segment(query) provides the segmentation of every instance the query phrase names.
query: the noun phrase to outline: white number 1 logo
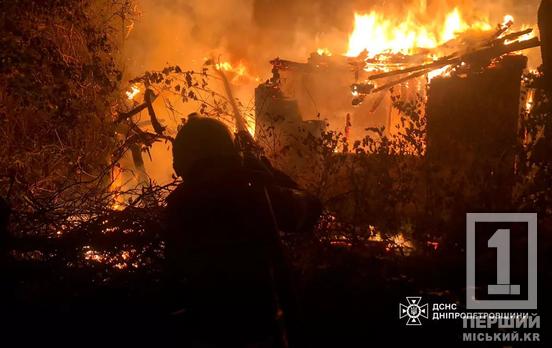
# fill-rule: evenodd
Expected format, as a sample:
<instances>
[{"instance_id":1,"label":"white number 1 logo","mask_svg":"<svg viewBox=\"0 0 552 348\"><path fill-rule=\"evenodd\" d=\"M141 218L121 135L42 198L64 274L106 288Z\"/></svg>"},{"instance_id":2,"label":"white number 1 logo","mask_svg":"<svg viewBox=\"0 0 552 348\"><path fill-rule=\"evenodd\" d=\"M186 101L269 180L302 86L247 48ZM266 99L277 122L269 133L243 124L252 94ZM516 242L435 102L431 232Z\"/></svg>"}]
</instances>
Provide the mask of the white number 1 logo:
<instances>
[{"instance_id":1,"label":"white number 1 logo","mask_svg":"<svg viewBox=\"0 0 552 348\"><path fill-rule=\"evenodd\" d=\"M514 285L510 284L510 229L498 229L488 241L488 248L497 248L497 284L492 285L488 285L488 295L520 295L520 285Z\"/></svg>"}]
</instances>

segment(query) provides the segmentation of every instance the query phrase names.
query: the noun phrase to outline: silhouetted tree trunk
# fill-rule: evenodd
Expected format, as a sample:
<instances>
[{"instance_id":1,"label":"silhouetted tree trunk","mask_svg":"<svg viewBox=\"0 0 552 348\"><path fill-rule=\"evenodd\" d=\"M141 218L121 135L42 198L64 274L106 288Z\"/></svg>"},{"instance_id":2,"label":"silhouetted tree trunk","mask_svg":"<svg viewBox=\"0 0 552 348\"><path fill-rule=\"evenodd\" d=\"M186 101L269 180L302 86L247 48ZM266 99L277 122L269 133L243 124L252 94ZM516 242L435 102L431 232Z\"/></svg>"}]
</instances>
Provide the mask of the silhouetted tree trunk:
<instances>
[{"instance_id":1,"label":"silhouetted tree trunk","mask_svg":"<svg viewBox=\"0 0 552 348\"><path fill-rule=\"evenodd\" d=\"M538 13L538 22L540 33L542 58L543 60L543 65L546 81L546 87L549 91L552 90L552 0L542 0Z\"/></svg>"}]
</instances>

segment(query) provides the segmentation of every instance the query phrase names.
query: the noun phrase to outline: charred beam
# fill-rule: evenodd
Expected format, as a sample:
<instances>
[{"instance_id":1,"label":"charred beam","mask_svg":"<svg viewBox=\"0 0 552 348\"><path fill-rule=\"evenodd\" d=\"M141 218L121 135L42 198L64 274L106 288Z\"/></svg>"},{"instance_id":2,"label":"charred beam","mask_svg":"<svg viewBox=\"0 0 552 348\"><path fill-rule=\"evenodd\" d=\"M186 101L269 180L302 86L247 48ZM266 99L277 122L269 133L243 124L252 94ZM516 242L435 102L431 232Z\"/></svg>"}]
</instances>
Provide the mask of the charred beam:
<instances>
[{"instance_id":1,"label":"charred beam","mask_svg":"<svg viewBox=\"0 0 552 348\"><path fill-rule=\"evenodd\" d=\"M148 110L148 114L149 114L154 131L159 135L163 135L165 128L166 127L162 126L158 120L153 107L153 100L155 99L155 95L152 90L148 88L149 89L146 89L144 97L146 106Z\"/></svg>"},{"instance_id":2,"label":"charred beam","mask_svg":"<svg viewBox=\"0 0 552 348\"><path fill-rule=\"evenodd\" d=\"M117 120L116 118L115 123L119 123L127 119L132 117L137 114L149 107L148 106L147 102L144 102L133 109L127 112L119 112L118 115ZM154 102L157 97L157 95L153 95L150 99L151 102Z\"/></svg>"},{"instance_id":3,"label":"charred beam","mask_svg":"<svg viewBox=\"0 0 552 348\"><path fill-rule=\"evenodd\" d=\"M485 60L488 61L496 57L506 54L531 48L540 47L540 41L536 37L529 40L516 42L506 45L501 45L488 47L456 57L447 56L429 64L425 64L404 69L387 72L370 76L369 79L372 80L395 76L412 72L423 71L429 71L441 68L449 65L458 64L462 62L476 62Z\"/></svg>"},{"instance_id":4,"label":"charred beam","mask_svg":"<svg viewBox=\"0 0 552 348\"><path fill-rule=\"evenodd\" d=\"M401 84L415 78L417 78L427 74L431 71L431 69L428 69L413 73L400 79L394 80L372 90L372 93L376 93L382 91L387 90L399 84Z\"/></svg>"}]
</instances>

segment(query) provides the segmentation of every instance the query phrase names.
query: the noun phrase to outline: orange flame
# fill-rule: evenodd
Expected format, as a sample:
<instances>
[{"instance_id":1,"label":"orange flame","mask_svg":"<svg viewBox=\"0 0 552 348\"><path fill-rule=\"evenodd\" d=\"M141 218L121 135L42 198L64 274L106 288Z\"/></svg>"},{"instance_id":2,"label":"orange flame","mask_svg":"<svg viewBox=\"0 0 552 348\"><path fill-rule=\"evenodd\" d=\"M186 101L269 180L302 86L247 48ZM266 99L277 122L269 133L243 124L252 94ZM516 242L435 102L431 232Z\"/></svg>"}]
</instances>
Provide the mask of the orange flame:
<instances>
[{"instance_id":1,"label":"orange flame","mask_svg":"<svg viewBox=\"0 0 552 348\"><path fill-rule=\"evenodd\" d=\"M216 64L216 69L220 70L234 73L237 77L242 77L247 75L247 69L244 64L240 62L239 64L235 66L230 63L230 62L225 61Z\"/></svg>"},{"instance_id":2,"label":"orange flame","mask_svg":"<svg viewBox=\"0 0 552 348\"><path fill-rule=\"evenodd\" d=\"M431 23L424 25L418 22L413 14L409 13L405 19L397 20L386 18L381 14L373 11L368 14L355 13L354 29L349 38L349 45L346 55L351 57L357 56L366 49L370 58L382 53L403 54L413 54L416 48L434 48L455 38L457 33L469 30L478 30L487 31L493 28L487 21L476 21L468 24L463 18L459 9L455 7L446 17L443 23Z\"/></svg>"},{"instance_id":3,"label":"orange flame","mask_svg":"<svg viewBox=\"0 0 552 348\"><path fill-rule=\"evenodd\" d=\"M115 166L112 173L112 182L109 188L110 192L114 192L113 200L111 208L118 211L124 210L125 207L124 202L124 198L119 192L124 185L123 180L123 172L119 166Z\"/></svg>"},{"instance_id":4,"label":"orange flame","mask_svg":"<svg viewBox=\"0 0 552 348\"><path fill-rule=\"evenodd\" d=\"M331 51L327 48L318 48L317 51L316 51L319 56L332 56L332 55Z\"/></svg>"},{"instance_id":5,"label":"orange flame","mask_svg":"<svg viewBox=\"0 0 552 348\"><path fill-rule=\"evenodd\" d=\"M140 89L135 85L133 85L132 87L131 85L131 90L126 92L127 97L129 100L133 100L135 96L139 94L140 93Z\"/></svg>"}]
</instances>

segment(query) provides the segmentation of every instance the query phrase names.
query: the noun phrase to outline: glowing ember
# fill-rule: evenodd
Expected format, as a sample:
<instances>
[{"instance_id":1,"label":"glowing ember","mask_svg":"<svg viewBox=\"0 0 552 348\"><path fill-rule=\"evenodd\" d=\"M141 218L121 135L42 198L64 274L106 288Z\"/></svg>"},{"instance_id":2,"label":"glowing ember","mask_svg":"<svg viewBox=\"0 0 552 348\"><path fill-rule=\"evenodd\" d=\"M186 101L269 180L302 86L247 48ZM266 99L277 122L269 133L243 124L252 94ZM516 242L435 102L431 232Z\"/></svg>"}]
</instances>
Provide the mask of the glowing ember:
<instances>
[{"instance_id":1,"label":"glowing ember","mask_svg":"<svg viewBox=\"0 0 552 348\"><path fill-rule=\"evenodd\" d=\"M400 248L405 248L410 249L414 247L413 243L405 238L405 236L401 233L399 233L391 238L391 242L395 245Z\"/></svg>"},{"instance_id":2,"label":"glowing ember","mask_svg":"<svg viewBox=\"0 0 552 348\"><path fill-rule=\"evenodd\" d=\"M436 251L439 247L439 242L435 241L427 241L427 245L432 248L432 249Z\"/></svg>"},{"instance_id":3,"label":"glowing ember","mask_svg":"<svg viewBox=\"0 0 552 348\"><path fill-rule=\"evenodd\" d=\"M116 252L102 251L94 249L88 245L83 246L83 259L90 262L94 263L98 263L113 267L115 269L122 270L128 268L130 265L134 268L140 268L139 256L136 249L123 250L120 252Z\"/></svg>"},{"instance_id":4,"label":"glowing ember","mask_svg":"<svg viewBox=\"0 0 552 348\"><path fill-rule=\"evenodd\" d=\"M84 253L84 259L90 261L98 262L100 263L105 261L105 256L100 253L100 252L93 250L86 250Z\"/></svg>"},{"instance_id":5,"label":"glowing ember","mask_svg":"<svg viewBox=\"0 0 552 348\"><path fill-rule=\"evenodd\" d=\"M532 111L533 107L535 90L531 89L527 91L526 102L525 109L526 107L526 112L529 113Z\"/></svg>"}]
</instances>

